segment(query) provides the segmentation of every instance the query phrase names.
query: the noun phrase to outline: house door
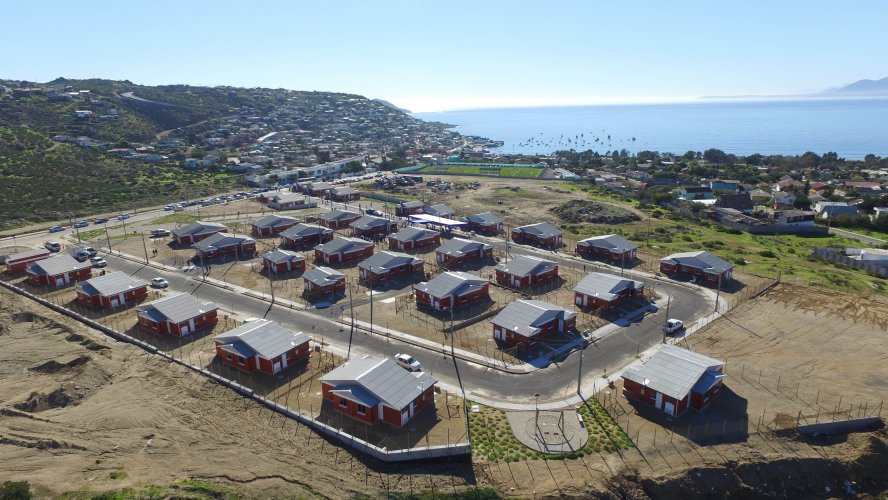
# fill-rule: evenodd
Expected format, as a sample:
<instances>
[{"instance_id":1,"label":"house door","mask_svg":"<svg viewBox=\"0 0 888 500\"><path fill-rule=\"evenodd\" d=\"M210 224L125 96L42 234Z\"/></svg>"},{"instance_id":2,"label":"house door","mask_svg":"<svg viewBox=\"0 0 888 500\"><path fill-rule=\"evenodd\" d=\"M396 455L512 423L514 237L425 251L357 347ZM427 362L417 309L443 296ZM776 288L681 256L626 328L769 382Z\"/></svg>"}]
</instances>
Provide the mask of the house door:
<instances>
[{"instance_id":1,"label":"house door","mask_svg":"<svg viewBox=\"0 0 888 500\"><path fill-rule=\"evenodd\" d=\"M655 406L658 410L662 409L663 398L661 393L657 392L655 396Z\"/></svg>"},{"instance_id":2,"label":"house door","mask_svg":"<svg viewBox=\"0 0 888 500\"><path fill-rule=\"evenodd\" d=\"M583 306L583 296L579 295L575 297L575 304L578 305Z\"/></svg>"},{"instance_id":3,"label":"house door","mask_svg":"<svg viewBox=\"0 0 888 500\"><path fill-rule=\"evenodd\" d=\"M666 414L670 416L674 416L675 414L675 405L671 402L666 402L665 405L664 410Z\"/></svg>"},{"instance_id":4,"label":"house door","mask_svg":"<svg viewBox=\"0 0 888 500\"><path fill-rule=\"evenodd\" d=\"M407 423L408 419L409 421L409 416L408 409L406 408L401 411L401 424L402 426Z\"/></svg>"},{"instance_id":5,"label":"house door","mask_svg":"<svg viewBox=\"0 0 888 500\"><path fill-rule=\"evenodd\" d=\"M114 296L116 297L111 297L110 302L111 307L114 308L119 306L120 304L118 297Z\"/></svg>"},{"instance_id":6,"label":"house door","mask_svg":"<svg viewBox=\"0 0 888 500\"><path fill-rule=\"evenodd\" d=\"M188 336L190 333L190 327L188 323L185 324L181 325L180 326L180 335L184 337L184 336Z\"/></svg>"},{"instance_id":7,"label":"house door","mask_svg":"<svg viewBox=\"0 0 888 500\"><path fill-rule=\"evenodd\" d=\"M505 339L504 331L499 328L495 328L494 331L494 339L504 341Z\"/></svg>"},{"instance_id":8,"label":"house door","mask_svg":"<svg viewBox=\"0 0 888 500\"><path fill-rule=\"evenodd\" d=\"M521 279L518 277L513 276L513 281L512 285L515 287L520 287L521 285Z\"/></svg>"},{"instance_id":9,"label":"house door","mask_svg":"<svg viewBox=\"0 0 888 500\"><path fill-rule=\"evenodd\" d=\"M282 370L282 365L280 361L275 361L273 364L273 373L276 374Z\"/></svg>"},{"instance_id":10,"label":"house door","mask_svg":"<svg viewBox=\"0 0 888 500\"><path fill-rule=\"evenodd\" d=\"M56 286L58 287L62 286L66 283L65 278L64 276L60 277L57 277L56 280Z\"/></svg>"}]
</instances>

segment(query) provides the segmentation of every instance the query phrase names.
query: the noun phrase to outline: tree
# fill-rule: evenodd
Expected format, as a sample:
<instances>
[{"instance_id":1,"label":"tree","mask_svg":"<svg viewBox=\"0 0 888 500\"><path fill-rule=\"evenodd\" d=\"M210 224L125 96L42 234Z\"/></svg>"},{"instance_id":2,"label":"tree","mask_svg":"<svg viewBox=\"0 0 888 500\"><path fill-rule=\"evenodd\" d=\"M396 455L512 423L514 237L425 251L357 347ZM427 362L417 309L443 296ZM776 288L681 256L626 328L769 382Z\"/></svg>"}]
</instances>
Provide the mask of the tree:
<instances>
[{"instance_id":1,"label":"tree","mask_svg":"<svg viewBox=\"0 0 888 500\"><path fill-rule=\"evenodd\" d=\"M728 158L725 152L719 149L712 148L706 150L703 154L703 158L706 162L716 164L727 163Z\"/></svg>"},{"instance_id":2,"label":"tree","mask_svg":"<svg viewBox=\"0 0 888 500\"><path fill-rule=\"evenodd\" d=\"M30 490L30 484L26 481L4 481L0 489L0 500L28 500L32 498L32 493Z\"/></svg>"},{"instance_id":3,"label":"tree","mask_svg":"<svg viewBox=\"0 0 888 500\"><path fill-rule=\"evenodd\" d=\"M867 154L864 158L864 164L867 168L871 168L875 167L879 165L880 158L873 154Z\"/></svg>"}]
</instances>

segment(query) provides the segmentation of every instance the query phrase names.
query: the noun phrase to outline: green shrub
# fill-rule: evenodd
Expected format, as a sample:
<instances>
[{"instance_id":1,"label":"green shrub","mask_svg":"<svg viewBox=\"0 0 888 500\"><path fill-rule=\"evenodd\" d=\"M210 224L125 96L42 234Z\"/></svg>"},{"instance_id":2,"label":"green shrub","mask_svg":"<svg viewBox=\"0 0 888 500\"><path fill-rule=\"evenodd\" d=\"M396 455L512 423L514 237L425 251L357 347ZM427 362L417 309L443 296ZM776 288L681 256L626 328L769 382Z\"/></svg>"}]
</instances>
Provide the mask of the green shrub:
<instances>
[{"instance_id":1,"label":"green shrub","mask_svg":"<svg viewBox=\"0 0 888 500\"><path fill-rule=\"evenodd\" d=\"M30 490L30 484L26 481L4 481L0 489L0 500L28 500L32 498L32 493Z\"/></svg>"},{"instance_id":2,"label":"green shrub","mask_svg":"<svg viewBox=\"0 0 888 500\"><path fill-rule=\"evenodd\" d=\"M769 250L763 250L759 252L758 251L758 255L768 258L776 258L777 256L773 251Z\"/></svg>"}]
</instances>

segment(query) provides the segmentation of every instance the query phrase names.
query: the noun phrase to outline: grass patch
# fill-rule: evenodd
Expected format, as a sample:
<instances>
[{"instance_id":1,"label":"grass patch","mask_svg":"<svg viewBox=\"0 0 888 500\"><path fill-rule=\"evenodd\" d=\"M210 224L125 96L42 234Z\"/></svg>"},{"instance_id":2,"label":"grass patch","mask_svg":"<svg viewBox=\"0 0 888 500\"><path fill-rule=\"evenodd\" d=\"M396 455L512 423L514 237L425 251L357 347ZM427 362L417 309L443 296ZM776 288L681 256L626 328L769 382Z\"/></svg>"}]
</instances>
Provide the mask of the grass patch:
<instances>
[{"instance_id":1,"label":"grass patch","mask_svg":"<svg viewBox=\"0 0 888 500\"><path fill-rule=\"evenodd\" d=\"M182 223L190 223L198 221L198 216L189 214L174 213L163 216L156 219L152 220L152 224Z\"/></svg>"},{"instance_id":2,"label":"grass patch","mask_svg":"<svg viewBox=\"0 0 888 500\"><path fill-rule=\"evenodd\" d=\"M117 480L126 478L128 474L124 471L120 470L121 471L114 471L109 474L109 478L113 480Z\"/></svg>"},{"instance_id":3,"label":"grass patch","mask_svg":"<svg viewBox=\"0 0 888 500\"><path fill-rule=\"evenodd\" d=\"M174 498L194 500L207 500L223 498L237 498L236 494L228 488L201 480L191 479L184 479L167 485L161 485L149 484L136 487L130 487L98 493L84 492L73 492L64 494L61 498L68 500L140 500Z\"/></svg>"},{"instance_id":4,"label":"grass patch","mask_svg":"<svg viewBox=\"0 0 888 500\"><path fill-rule=\"evenodd\" d=\"M458 166L445 166L437 165L422 168L419 172L426 174L465 175L477 175L493 177L508 177L535 178L539 176L542 171L540 168L506 167Z\"/></svg>"}]
</instances>

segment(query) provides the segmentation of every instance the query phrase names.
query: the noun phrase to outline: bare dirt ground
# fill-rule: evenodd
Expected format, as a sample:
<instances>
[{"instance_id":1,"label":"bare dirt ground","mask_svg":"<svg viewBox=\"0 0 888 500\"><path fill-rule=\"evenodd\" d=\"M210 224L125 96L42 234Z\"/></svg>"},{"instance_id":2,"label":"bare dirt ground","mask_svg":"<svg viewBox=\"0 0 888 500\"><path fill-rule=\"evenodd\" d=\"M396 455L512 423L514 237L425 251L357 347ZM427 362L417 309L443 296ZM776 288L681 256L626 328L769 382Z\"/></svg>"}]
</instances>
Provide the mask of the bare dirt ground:
<instances>
[{"instance_id":1,"label":"bare dirt ground","mask_svg":"<svg viewBox=\"0 0 888 500\"><path fill-rule=\"evenodd\" d=\"M28 480L42 497L69 491L100 491L148 483L165 484L181 478L200 478L229 485L247 497L290 496L340 497L361 494L381 495L388 491L460 489L477 482L468 463L390 466L350 453L291 420L279 416L199 376L128 345L118 343L3 289L0 293L0 343L5 351L0 366L0 476L5 480ZM452 405L439 403L441 412L452 411Z\"/></svg>"}]
</instances>

